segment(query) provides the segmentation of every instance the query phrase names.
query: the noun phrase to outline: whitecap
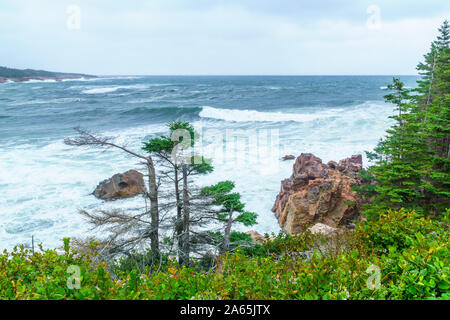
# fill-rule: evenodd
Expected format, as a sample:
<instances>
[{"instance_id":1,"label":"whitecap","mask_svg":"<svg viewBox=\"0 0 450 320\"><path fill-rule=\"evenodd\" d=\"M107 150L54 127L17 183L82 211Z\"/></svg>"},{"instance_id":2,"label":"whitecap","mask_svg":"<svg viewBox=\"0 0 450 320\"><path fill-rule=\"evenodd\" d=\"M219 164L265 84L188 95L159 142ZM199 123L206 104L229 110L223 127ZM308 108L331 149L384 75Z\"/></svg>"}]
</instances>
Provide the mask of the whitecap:
<instances>
[{"instance_id":1,"label":"whitecap","mask_svg":"<svg viewBox=\"0 0 450 320\"><path fill-rule=\"evenodd\" d=\"M87 94L99 94L113 92L118 90L120 88L118 87L107 87L105 88L100 88L85 90L82 91L82 93Z\"/></svg>"},{"instance_id":2,"label":"whitecap","mask_svg":"<svg viewBox=\"0 0 450 320\"><path fill-rule=\"evenodd\" d=\"M72 97L74 98L61 98L45 100L35 99L37 100L24 101L12 103L8 104L11 106L31 105L38 104L61 104L73 102L80 102L84 99Z\"/></svg>"},{"instance_id":3,"label":"whitecap","mask_svg":"<svg viewBox=\"0 0 450 320\"><path fill-rule=\"evenodd\" d=\"M270 112L262 112L254 110L224 109L216 108L208 106L204 106L199 116L203 118L209 118L237 122L287 122L291 121L298 122L304 122L338 115L344 109L338 108L312 113L304 113L300 114L296 113Z\"/></svg>"},{"instance_id":4,"label":"whitecap","mask_svg":"<svg viewBox=\"0 0 450 320\"><path fill-rule=\"evenodd\" d=\"M75 78L71 79L66 79L60 80L63 82L80 82L95 81L102 80L102 78Z\"/></svg>"},{"instance_id":5,"label":"whitecap","mask_svg":"<svg viewBox=\"0 0 450 320\"><path fill-rule=\"evenodd\" d=\"M101 94L114 92L120 89L129 90L129 89L133 89L142 90L147 89L150 87L147 85L127 85L123 86L117 86L101 87L97 87L81 91L83 92L81 93L88 94Z\"/></svg>"},{"instance_id":6,"label":"whitecap","mask_svg":"<svg viewBox=\"0 0 450 320\"><path fill-rule=\"evenodd\" d=\"M28 84L31 83L55 83L58 81L54 79L47 79L43 80L37 79L31 79L26 81L21 81L20 83Z\"/></svg>"}]
</instances>

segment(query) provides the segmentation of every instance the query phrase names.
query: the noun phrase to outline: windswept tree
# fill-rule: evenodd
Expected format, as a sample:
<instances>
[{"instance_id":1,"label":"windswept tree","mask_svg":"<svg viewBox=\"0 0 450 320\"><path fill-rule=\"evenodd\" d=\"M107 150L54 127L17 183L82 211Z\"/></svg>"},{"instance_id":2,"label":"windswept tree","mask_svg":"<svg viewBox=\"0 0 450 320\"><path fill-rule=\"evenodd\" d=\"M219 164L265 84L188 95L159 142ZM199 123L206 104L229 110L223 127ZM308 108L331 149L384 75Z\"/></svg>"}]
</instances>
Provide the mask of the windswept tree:
<instances>
[{"instance_id":1,"label":"windswept tree","mask_svg":"<svg viewBox=\"0 0 450 320\"><path fill-rule=\"evenodd\" d=\"M168 123L169 135L151 138L148 142L144 143L143 150L154 156L158 164L166 169L162 175L173 184L174 192L174 206L176 211L174 239L177 244L177 254L181 265L190 266L192 258L199 260L210 253L211 249L219 254L227 251L238 244L248 243L251 237L244 233L231 231L234 223L242 223L247 226L256 224L256 214L244 210L245 205L240 201L240 194L231 192L234 188L234 183L230 181L224 181L209 187L199 188L190 181L192 176L209 173L213 171L210 161L202 156L195 153L195 144L197 140L197 134L194 128L189 122L177 121Z\"/></svg>"},{"instance_id":2,"label":"windswept tree","mask_svg":"<svg viewBox=\"0 0 450 320\"><path fill-rule=\"evenodd\" d=\"M175 232L175 239L177 243L179 262L182 265L189 265L190 259L190 224L191 202L190 200L192 191L189 182L189 177L194 175L211 173L213 169L208 160L201 156L194 154L193 150L197 137L194 127L189 122L181 121L168 122L170 136L162 136L153 138L144 143L143 150L156 157L161 165L167 169L163 172L164 176L172 182L174 186L175 204L176 209Z\"/></svg>"},{"instance_id":3,"label":"windswept tree","mask_svg":"<svg viewBox=\"0 0 450 320\"><path fill-rule=\"evenodd\" d=\"M150 201L150 208L136 215L131 215L124 213L119 210L107 211L100 211L95 213L81 212L91 220L89 221L97 227L106 227L111 233L111 237L103 244L103 251L108 251L112 255L120 253L127 254L130 250L130 248L141 243L146 239L150 239L151 254L153 263L160 259L159 234L159 226L160 220L158 198L158 188L159 184L157 181L156 172L153 160L150 154L144 155L133 151L123 145L116 143L114 137L104 137L80 128L76 128L77 136L73 138L68 138L64 140L65 145L80 147L87 147L101 149L117 149L139 160L147 168L148 189L144 197ZM134 230L134 235L127 237L123 236L130 232ZM146 218L150 215L150 219Z\"/></svg>"},{"instance_id":4,"label":"windswept tree","mask_svg":"<svg viewBox=\"0 0 450 320\"><path fill-rule=\"evenodd\" d=\"M252 226L256 224L257 214L245 210L245 204L241 202L241 194L234 192L232 192L236 185L231 181L222 181L214 185L203 188L201 192L201 195L209 198L209 204L212 209L213 217L220 224L224 226L223 231L211 232L207 232L211 239L219 248L219 253L223 253L229 250L231 245L235 244L242 240L249 240L249 236L240 232L232 232L232 226L236 223L240 223L246 226Z\"/></svg>"}]
</instances>

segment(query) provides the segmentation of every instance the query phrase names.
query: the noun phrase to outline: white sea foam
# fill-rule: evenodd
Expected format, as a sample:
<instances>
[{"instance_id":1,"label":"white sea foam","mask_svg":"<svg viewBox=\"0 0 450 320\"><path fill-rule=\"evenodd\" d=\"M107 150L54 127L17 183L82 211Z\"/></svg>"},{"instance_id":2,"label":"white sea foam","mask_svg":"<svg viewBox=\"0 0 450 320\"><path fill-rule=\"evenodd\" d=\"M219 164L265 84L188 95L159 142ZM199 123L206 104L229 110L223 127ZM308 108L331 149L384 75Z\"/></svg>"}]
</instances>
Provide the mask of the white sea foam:
<instances>
[{"instance_id":1,"label":"white sea foam","mask_svg":"<svg viewBox=\"0 0 450 320\"><path fill-rule=\"evenodd\" d=\"M85 78L81 77L83 78L66 79L60 80L63 82L85 82L98 81L104 79L102 78Z\"/></svg>"},{"instance_id":2,"label":"white sea foam","mask_svg":"<svg viewBox=\"0 0 450 320\"><path fill-rule=\"evenodd\" d=\"M100 87L96 87L91 89L83 90L82 93L87 94L102 94L107 93L114 92L121 89L129 90L130 89L135 89L140 90L147 89L150 87L147 85L126 85L124 86L118 86Z\"/></svg>"},{"instance_id":3,"label":"white sea foam","mask_svg":"<svg viewBox=\"0 0 450 320\"><path fill-rule=\"evenodd\" d=\"M221 162L217 156L213 158L214 172L208 175L195 177L196 182L201 185L212 184L222 180L233 180L236 184L236 191L241 193L247 210L258 212L258 225L251 227L261 233L278 232L279 227L271 209L281 181L292 174L292 162L282 162L279 158L286 154L298 155L303 152L312 152L324 161L337 160L372 149L390 123L388 117L392 112L392 107L381 102L369 101L362 104L344 108L318 109L301 113L261 112L253 110L222 109L204 106L199 120L194 123L197 128L203 128L203 134L211 128L223 136L215 142L205 141L205 147L212 146L211 150L218 150L221 144L228 146L227 152L228 158ZM119 208L130 210L143 205L140 197L109 203L103 203L90 195L97 183L112 175L132 168L141 169L137 161L116 150L101 152L97 150L68 147L59 139L55 141L50 140L39 145L28 142L3 145L0 149L0 189L2 193L0 200L0 248L9 248L18 243L30 243L32 235L46 247L60 247L62 237L102 236L92 231L86 221L77 213L80 208L89 210ZM111 129L101 133L107 136L120 136L117 142L127 144L129 148L139 151L143 140L151 134L166 133L167 129L163 123L117 130ZM230 130L241 130L250 134L266 130L278 130L279 140L268 149L255 149L248 143L239 144L234 148L234 136L225 134ZM279 126L274 121L284 123Z\"/></svg>"},{"instance_id":4,"label":"white sea foam","mask_svg":"<svg viewBox=\"0 0 450 320\"><path fill-rule=\"evenodd\" d=\"M364 151L371 151L392 121L387 117L393 113L393 107L379 101L368 101L362 104L351 107L328 110L318 110L311 115L305 114L260 113L255 111L218 109L209 107L205 110L210 114L215 115L214 119L220 118L225 121L211 122L207 116L197 123L205 129L213 129L224 139L214 139L210 146L206 146L206 151L211 150L211 155L215 169L213 173L203 176L198 180L203 184L211 184L221 180L231 180L236 182L236 191L241 193L243 201L246 205L246 210L258 212L258 225L252 228L261 233L277 233L279 229L278 224L271 209L280 187L280 181L292 175L292 162L282 162L279 158L289 153L297 156L303 153L310 152L321 158L325 162L332 160L337 161L358 153L363 154L364 166L369 165ZM254 136L262 132L263 141L265 132L275 138L275 143L270 142L269 147L265 148L259 137ZM292 121L279 126L267 121L274 121L275 117L279 121ZM236 143L236 136L244 136L247 131L249 139L241 139L240 143ZM239 118L243 121L255 121L250 124L233 124ZM224 162L217 158L218 150L224 150L223 154ZM305 118L312 120L316 119L329 121L313 121L303 122ZM302 120L298 122L291 119Z\"/></svg>"},{"instance_id":5,"label":"white sea foam","mask_svg":"<svg viewBox=\"0 0 450 320\"><path fill-rule=\"evenodd\" d=\"M108 87L104 88L98 88L86 90L82 91L82 93L89 94L99 94L112 92L116 91L121 88L119 87Z\"/></svg>"},{"instance_id":6,"label":"white sea foam","mask_svg":"<svg viewBox=\"0 0 450 320\"><path fill-rule=\"evenodd\" d=\"M143 77L133 76L97 76L99 77L91 78L81 78L71 79L67 79L61 80L64 82L79 81L83 82L92 81L114 80L133 80L142 78Z\"/></svg>"},{"instance_id":7,"label":"white sea foam","mask_svg":"<svg viewBox=\"0 0 450 320\"><path fill-rule=\"evenodd\" d=\"M298 122L304 122L338 115L344 109L340 108L334 108L320 112L308 113L300 113L266 112L262 112L254 110L226 109L216 108L205 105L199 115L203 118L209 118L237 122L287 122L291 121Z\"/></svg>"},{"instance_id":8,"label":"white sea foam","mask_svg":"<svg viewBox=\"0 0 450 320\"><path fill-rule=\"evenodd\" d=\"M85 99L79 98L74 97L72 98L61 98L45 100L38 99L26 101L19 101L12 103L8 105L15 106L27 105L42 104L63 104L73 102L80 102L84 100Z\"/></svg>"},{"instance_id":9,"label":"white sea foam","mask_svg":"<svg viewBox=\"0 0 450 320\"><path fill-rule=\"evenodd\" d=\"M129 199L112 203L103 203L90 194L99 182L119 172L123 172L132 168L140 170L141 166L137 161L116 150L109 150L103 153L96 150L70 147L63 144L62 139L43 144L3 145L0 149L0 190L4 193L0 199L0 248L10 248L15 244L31 242L31 236L35 237L36 242L42 241L45 247L56 247L61 245L62 237L85 237L87 234L101 237L101 233L93 232L77 210L84 209L90 210L120 208L126 210L144 206L142 198ZM130 148L139 152L141 143L147 135L165 130L164 124L136 127L120 131L108 131L101 133L108 136L113 135L120 135L116 142L127 144Z\"/></svg>"},{"instance_id":10,"label":"white sea foam","mask_svg":"<svg viewBox=\"0 0 450 320\"><path fill-rule=\"evenodd\" d=\"M32 79L28 80L21 83L56 83L57 81L58 80L52 79L47 79L43 80L35 79Z\"/></svg>"}]
</instances>

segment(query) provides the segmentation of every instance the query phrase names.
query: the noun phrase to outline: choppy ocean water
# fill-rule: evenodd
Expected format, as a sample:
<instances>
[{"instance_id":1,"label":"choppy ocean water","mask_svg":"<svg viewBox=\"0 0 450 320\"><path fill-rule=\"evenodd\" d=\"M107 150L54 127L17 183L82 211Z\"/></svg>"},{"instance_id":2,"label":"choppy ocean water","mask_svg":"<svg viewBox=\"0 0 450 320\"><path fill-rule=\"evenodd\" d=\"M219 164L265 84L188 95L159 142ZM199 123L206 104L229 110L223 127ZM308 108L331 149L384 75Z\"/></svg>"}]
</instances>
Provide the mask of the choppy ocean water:
<instances>
[{"instance_id":1,"label":"choppy ocean water","mask_svg":"<svg viewBox=\"0 0 450 320\"><path fill-rule=\"evenodd\" d=\"M389 116L393 114L393 108L382 100L392 76L314 76L180 77L170 76L134 77L130 76L56 82L42 81L0 84L0 248L9 248L20 243L29 244L32 236L46 247L60 247L62 237L85 236L91 234L86 221L77 213L79 209L93 210L112 207L133 208L141 205L142 199L138 198L105 203L96 199L90 194L98 183L116 173L139 167L135 160L113 150L102 152L91 149L77 149L63 144L63 139L74 135L73 127L80 126L104 135L114 136L138 152L143 141L155 135L166 134L165 122L181 119L193 122L201 135L200 152L212 157L215 170L211 175L197 178L196 184L205 185L226 179L235 181L237 191L241 192L248 209L259 214L258 225L252 228L261 233L279 232L279 227L271 209L282 180L292 173L292 161L283 162L278 159L286 154L314 153L325 161L342 159L356 153L372 150L391 123ZM400 76L401 80L411 87L415 86L416 76Z\"/></svg>"}]
</instances>

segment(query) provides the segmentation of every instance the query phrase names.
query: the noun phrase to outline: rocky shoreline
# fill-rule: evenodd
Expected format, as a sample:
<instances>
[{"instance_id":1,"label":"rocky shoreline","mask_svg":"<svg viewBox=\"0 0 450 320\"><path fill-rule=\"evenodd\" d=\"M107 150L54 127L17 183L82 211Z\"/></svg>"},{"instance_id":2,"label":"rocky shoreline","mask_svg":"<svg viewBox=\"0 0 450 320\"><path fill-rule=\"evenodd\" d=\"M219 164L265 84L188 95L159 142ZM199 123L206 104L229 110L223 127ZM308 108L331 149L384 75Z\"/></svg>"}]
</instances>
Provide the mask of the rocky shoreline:
<instances>
[{"instance_id":1,"label":"rocky shoreline","mask_svg":"<svg viewBox=\"0 0 450 320\"><path fill-rule=\"evenodd\" d=\"M26 82L32 80L44 81L49 80L58 81L76 79L80 79L87 78L85 79L93 78L97 78L96 76L78 73L67 73L46 71L42 70L26 69L17 69L4 67L0 66L0 83L13 82Z\"/></svg>"},{"instance_id":2,"label":"rocky shoreline","mask_svg":"<svg viewBox=\"0 0 450 320\"><path fill-rule=\"evenodd\" d=\"M44 81L49 80L59 81L66 80L70 80L96 78L95 76L59 76L57 77L26 77L10 78L0 77L0 83L13 82L26 82L32 80Z\"/></svg>"}]
</instances>

